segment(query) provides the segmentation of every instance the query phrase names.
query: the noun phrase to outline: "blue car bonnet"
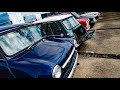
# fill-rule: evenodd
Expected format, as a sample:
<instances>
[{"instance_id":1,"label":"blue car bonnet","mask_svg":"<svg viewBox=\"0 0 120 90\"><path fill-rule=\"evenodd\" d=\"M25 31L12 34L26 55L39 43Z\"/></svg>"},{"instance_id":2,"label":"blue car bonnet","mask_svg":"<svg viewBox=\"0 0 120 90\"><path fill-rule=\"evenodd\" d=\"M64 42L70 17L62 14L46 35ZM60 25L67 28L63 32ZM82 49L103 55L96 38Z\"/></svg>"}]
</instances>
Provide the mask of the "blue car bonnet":
<instances>
[{"instance_id":1,"label":"blue car bonnet","mask_svg":"<svg viewBox=\"0 0 120 90\"><path fill-rule=\"evenodd\" d=\"M41 41L41 42L37 44L37 46L32 49L25 54L21 57L19 55L11 60L9 60L10 67L17 69L18 69L27 73L28 73L34 77L36 77L40 75L45 76L45 75L50 76L53 69L56 64L60 65L64 63L66 61L66 57L68 57L71 49L73 46L74 45L70 43L70 42L62 40L58 40L52 41L44 40L46 41ZM15 60L16 59L18 60Z\"/></svg>"},{"instance_id":2,"label":"blue car bonnet","mask_svg":"<svg viewBox=\"0 0 120 90\"><path fill-rule=\"evenodd\" d=\"M65 62L63 61L65 58L67 54L68 56L70 49L74 46L69 42L65 41L61 40L62 41L55 40L57 41L50 41L46 40L42 43L38 43L37 46L28 53L21 58L21 59L26 58L36 59L40 59L51 62L57 64L61 64L61 61Z\"/></svg>"}]
</instances>

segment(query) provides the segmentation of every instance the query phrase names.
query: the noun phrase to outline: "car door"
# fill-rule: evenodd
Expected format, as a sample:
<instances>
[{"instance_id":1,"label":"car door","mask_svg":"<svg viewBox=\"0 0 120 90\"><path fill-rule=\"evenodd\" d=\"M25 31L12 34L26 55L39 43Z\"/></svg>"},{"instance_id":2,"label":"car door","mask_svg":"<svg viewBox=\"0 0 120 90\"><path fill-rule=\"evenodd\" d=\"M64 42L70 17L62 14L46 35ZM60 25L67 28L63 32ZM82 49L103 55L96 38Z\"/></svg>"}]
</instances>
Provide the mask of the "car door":
<instances>
[{"instance_id":1,"label":"car door","mask_svg":"<svg viewBox=\"0 0 120 90\"><path fill-rule=\"evenodd\" d=\"M0 78L13 78L13 77L10 73L7 67L7 65L5 61L2 57L0 53Z\"/></svg>"},{"instance_id":2,"label":"car door","mask_svg":"<svg viewBox=\"0 0 120 90\"><path fill-rule=\"evenodd\" d=\"M59 35L63 34L63 33L58 24L56 23L50 23L50 25L54 35Z\"/></svg>"},{"instance_id":3,"label":"car door","mask_svg":"<svg viewBox=\"0 0 120 90\"><path fill-rule=\"evenodd\" d=\"M53 23L44 23L43 26L43 30L46 34L48 36L52 36L60 38L58 37L64 37L64 33L63 32L59 26L56 22L51 22Z\"/></svg>"}]
</instances>

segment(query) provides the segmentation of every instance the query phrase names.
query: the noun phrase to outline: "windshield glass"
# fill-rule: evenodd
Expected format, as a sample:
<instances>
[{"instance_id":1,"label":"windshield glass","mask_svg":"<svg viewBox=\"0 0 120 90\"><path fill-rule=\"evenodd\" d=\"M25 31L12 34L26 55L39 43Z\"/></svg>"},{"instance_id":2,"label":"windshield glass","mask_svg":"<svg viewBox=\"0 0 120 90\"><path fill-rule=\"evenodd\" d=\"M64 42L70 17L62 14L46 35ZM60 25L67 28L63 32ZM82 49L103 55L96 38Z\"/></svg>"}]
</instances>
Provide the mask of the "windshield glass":
<instances>
[{"instance_id":1,"label":"windshield glass","mask_svg":"<svg viewBox=\"0 0 120 90\"><path fill-rule=\"evenodd\" d=\"M79 23L74 17L70 17L70 18L63 20L63 22L64 26L68 29L71 29L81 24L79 24Z\"/></svg>"},{"instance_id":2,"label":"windshield glass","mask_svg":"<svg viewBox=\"0 0 120 90\"><path fill-rule=\"evenodd\" d=\"M24 49L38 41L42 38L41 32L39 28L36 26L30 26L28 27L27 27L23 29L17 30L13 32L8 33L0 36L0 46L3 50L8 56L13 55Z\"/></svg>"}]
</instances>

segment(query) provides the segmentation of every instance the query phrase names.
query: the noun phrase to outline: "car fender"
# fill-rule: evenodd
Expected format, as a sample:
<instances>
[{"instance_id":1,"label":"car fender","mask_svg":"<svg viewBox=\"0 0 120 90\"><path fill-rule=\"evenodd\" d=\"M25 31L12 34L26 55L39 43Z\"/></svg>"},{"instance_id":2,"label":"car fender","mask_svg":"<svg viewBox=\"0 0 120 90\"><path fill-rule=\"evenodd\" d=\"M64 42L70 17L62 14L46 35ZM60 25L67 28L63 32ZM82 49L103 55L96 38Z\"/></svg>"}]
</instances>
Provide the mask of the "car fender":
<instances>
[{"instance_id":1,"label":"car fender","mask_svg":"<svg viewBox=\"0 0 120 90\"><path fill-rule=\"evenodd\" d=\"M89 24L89 19L87 18L78 18L77 20L81 25L87 29L88 27L89 29L89 25L87 25L87 22Z\"/></svg>"}]
</instances>

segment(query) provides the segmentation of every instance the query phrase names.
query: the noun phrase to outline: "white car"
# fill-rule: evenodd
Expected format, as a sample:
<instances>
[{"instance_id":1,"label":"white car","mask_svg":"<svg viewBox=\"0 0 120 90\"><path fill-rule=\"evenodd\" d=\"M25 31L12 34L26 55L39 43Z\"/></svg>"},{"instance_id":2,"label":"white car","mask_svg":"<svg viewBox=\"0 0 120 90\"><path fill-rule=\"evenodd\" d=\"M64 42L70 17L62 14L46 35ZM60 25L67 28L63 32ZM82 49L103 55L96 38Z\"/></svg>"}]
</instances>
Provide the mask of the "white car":
<instances>
[{"instance_id":1,"label":"white car","mask_svg":"<svg viewBox=\"0 0 120 90\"><path fill-rule=\"evenodd\" d=\"M85 16L85 15L93 17L96 19L98 19L100 15L100 12L82 12L81 16ZM77 13L80 15L80 12Z\"/></svg>"},{"instance_id":2,"label":"white car","mask_svg":"<svg viewBox=\"0 0 120 90\"><path fill-rule=\"evenodd\" d=\"M98 12L71 12L72 15L76 18L89 18L90 22L90 26L93 27L97 21L98 17L99 19L100 13Z\"/></svg>"}]
</instances>

